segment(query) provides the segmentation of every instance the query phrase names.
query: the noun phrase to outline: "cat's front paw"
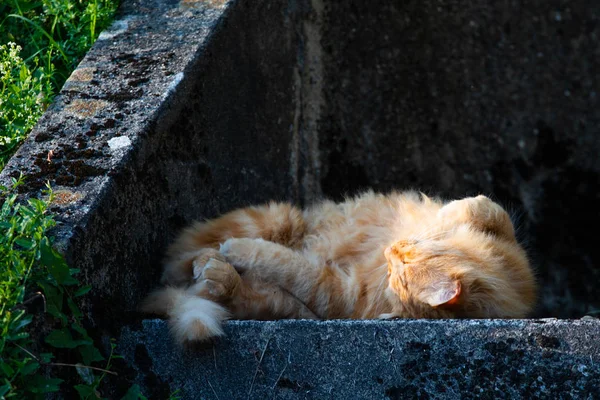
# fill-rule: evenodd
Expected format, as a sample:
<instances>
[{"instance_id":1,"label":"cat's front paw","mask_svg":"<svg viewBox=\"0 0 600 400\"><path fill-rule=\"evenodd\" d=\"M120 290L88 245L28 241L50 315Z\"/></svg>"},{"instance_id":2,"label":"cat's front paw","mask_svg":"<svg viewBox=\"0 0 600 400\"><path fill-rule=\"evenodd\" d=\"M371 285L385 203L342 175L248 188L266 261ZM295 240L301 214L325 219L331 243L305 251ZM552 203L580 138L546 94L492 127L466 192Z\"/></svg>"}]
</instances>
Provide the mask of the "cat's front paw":
<instances>
[{"instance_id":1,"label":"cat's front paw","mask_svg":"<svg viewBox=\"0 0 600 400\"><path fill-rule=\"evenodd\" d=\"M438 216L444 224L448 225L455 224L470 224L475 227L484 231L493 233L509 239L514 240L514 229L508 213L501 206L485 196L481 195L474 197L469 197L459 200L452 201L443 207L438 211Z\"/></svg>"},{"instance_id":2,"label":"cat's front paw","mask_svg":"<svg viewBox=\"0 0 600 400\"><path fill-rule=\"evenodd\" d=\"M230 264L232 264L237 271L243 272L249 269L253 266L253 262L257 257L260 244L265 241L261 239L237 238L230 238L220 245L220 252Z\"/></svg>"},{"instance_id":3,"label":"cat's front paw","mask_svg":"<svg viewBox=\"0 0 600 400\"><path fill-rule=\"evenodd\" d=\"M497 206L494 202L487 197L482 195L475 197L468 197L463 199L451 201L451 202L447 204L438 211L438 217L444 219L454 219L462 221L465 221L477 215L482 213L491 208Z\"/></svg>"},{"instance_id":4,"label":"cat's front paw","mask_svg":"<svg viewBox=\"0 0 600 400\"><path fill-rule=\"evenodd\" d=\"M228 263L217 259L210 258L200 271L198 277L196 278L199 285L197 294L219 301L223 301L231 298L235 296L241 284L241 278L237 271Z\"/></svg>"}]
</instances>

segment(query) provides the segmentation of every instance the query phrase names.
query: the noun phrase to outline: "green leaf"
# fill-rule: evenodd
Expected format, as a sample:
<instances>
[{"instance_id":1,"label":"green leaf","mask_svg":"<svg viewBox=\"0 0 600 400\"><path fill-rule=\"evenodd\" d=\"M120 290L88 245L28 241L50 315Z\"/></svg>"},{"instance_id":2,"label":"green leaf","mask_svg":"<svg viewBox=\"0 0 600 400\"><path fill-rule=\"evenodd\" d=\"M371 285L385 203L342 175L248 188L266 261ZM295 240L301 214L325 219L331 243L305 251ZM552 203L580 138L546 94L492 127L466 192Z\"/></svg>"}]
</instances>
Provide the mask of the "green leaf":
<instances>
[{"instance_id":1,"label":"green leaf","mask_svg":"<svg viewBox=\"0 0 600 400\"><path fill-rule=\"evenodd\" d=\"M67 303L72 314L75 318L81 318L82 316L82 314L79 308L70 297L67 299Z\"/></svg>"},{"instance_id":2,"label":"green leaf","mask_svg":"<svg viewBox=\"0 0 600 400\"><path fill-rule=\"evenodd\" d=\"M63 301L63 295L62 290L58 288L52 284L48 282L43 282L39 281L38 285L42 290L46 298L47 310L48 313L57 318L64 317L62 313Z\"/></svg>"},{"instance_id":3,"label":"green leaf","mask_svg":"<svg viewBox=\"0 0 600 400\"><path fill-rule=\"evenodd\" d=\"M79 297L84 295L88 293L91 289L92 288L91 285L86 285L82 287L75 292L74 297Z\"/></svg>"},{"instance_id":4,"label":"green leaf","mask_svg":"<svg viewBox=\"0 0 600 400\"><path fill-rule=\"evenodd\" d=\"M53 304L48 304L47 307L47 312L54 317L58 319L62 322L63 325L67 323L67 319L65 315Z\"/></svg>"},{"instance_id":5,"label":"green leaf","mask_svg":"<svg viewBox=\"0 0 600 400\"><path fill-rule=\"evenodd\" d=\"M55 392L59 391L60 387L59 386L63 381L62 379L54 378L47 378L43 376L39 375L33 375L28 381L27 390L32 393L46 393Z\"/></svg>"},{"instance_id":6,"label":"green leaf","mask_svg":"<svg viewBox=\"0 0 600 400\"><path fill-rule=\"evenodd\" d=\"M126 393L122 398L121 400L147 400L147 398L143 395L139 386L140 385L134 384L129 389Z\"/></svg>"},{"instance_id":7,"label":"green leaf","mask_svg":"<svg viewBox=\"0 0 600 400\"><path fill-rule=\"evenodd\" d=\"M79 345L78 341L74 340L69 330L65 328L65 329L51 331L48 335L45 340L46 342L54 347L59 348L74 348Z\"/></svg>"},{"instance_id":8,"label":"green leaf","mask_svg":"<svg viewBox=\"0 0 600 400\"><path fill-rule=\"evenodd\" d=\"M38 369L40 365L38 362L33 361L31 362L30 362L23 367L22 367L20 371L21 375L28 375L34 372Z\"/></svg>"},{"instance_id":9,"label":"green leaf","mask_svg":"<svg viewBox=\"0 0 600 400\"><path fill-rule=\"evenodd\" d=\"M73 271L80 271L76 269L70 269L70 275L66 278L62 284L65 286L72 286L79 285L80 283L73 275L76 273Z\"/></svg>"},{"instance_id":10,"label":"green leaf","mask_svg":"<svg viewBox=\"0 0 600 400\"><path fill-rule=\"evenodd\" d=\"M89 336L85 328L83 328L80 324L76 322L72 324L71 325L72 329L77 332L84 338L89 339Z\"/></svg>"},{"instance_id":11,"label":"green leaf","mask_svg":"<svg viewBox=\"0 0 600 400\"><path fill-rule=\"evenodd\" d=\"M50 273L58 284L62 284L70 278L70 272L68 266L61 255L57 252L49 245L48 241L45 237L40 244L40 262L47 267Z\"/></svg>"},{"instance_id":12,"label":"green leaf","mask_svg":"<svg viewBox=\"0 0 600 400\"><path fill-rule=\"evenodd\" d=\"M39 212L41 212L45 211L46 207L46 203L38 199L33 198L29 198L31 199L28 199L28 203Z\"/></svg>"},{"instance_id":13,"label":"green leaf","mask_svg":"<svg viewBox=\"0 0 600 400\"><path fill-rule=\"evenodd\" d=\"M23 310L23 312L19 314L16 318L14 318L10 325L10 330L14 331L18 331L20 330L31 323L33 316L31 315L27 315Z\"/></svg>"},{"instance_id":14,"label":"green leaf","mask_svg":"<svg viewBox=\"0 0 600 400\"><path fill-rule=\"evenodd\" d=\"M39 356L42 362L45 363L49 363L54 357L55 356L51 353L41 353Z\"/></svg>"},{"instance_id":15,"label":"green leaf","mask_svg":"<svg viewBox=\"0 0 600 400\"><path fill-rule=\"evenodd\" d=\"M20 12L22 13L26 13L31 10L37 7L41 6L42 2L31 2L19 1L18 3Z\"/></svg>"},{"instance_id":16,"label":"green leaf","mask_svg":"<svg viewBox=\"0 0 600 400\"><path fill-rule=\"evenodd\" d=\"M0 398L4 398L4 395L10 391L11 387L11 386L8 382L7 384L0 386Z\"/></svg>"},{"instance_id":17,"label":"green leaf","mask_svg":"<svg viewBox=\"0 0 600 400\"><path fill-rule=\"evenodd\" d=\"M81 385L75 385L74 387L77 391L80 397L80 399L98 398L101 396L98 396L94 387L89 385L83 385L79 384Z\"/></svg>"},{"instance_id":18,"label":"green leaf","mask_svg":"<svg viewBox=\"0 0 600 400\"><path fill-rule=\"evenodd\" d=\"M15 332L17 333L12 333L6 336L7 340L12 341L17 341L28 338L29 336L30 335L26 332Z\"/></svg>"},{"instance_id":19,"label":"green leaf","mask_svg":"<svg viewBox=\"0 0 600 400\"><path fill-rule=\"evenodd\" d=\"M12 376L15 372L14 370L8 363L4 362L0 362L0 370L7 376Z\"/></svg>"},{"instance_id":20,"label":"green leaf","mask_svg":"<svg viewBox=\"0 0 600 400\"><path fill-rule=\"evenodd\" d=\"M83 359L84 364L90 365L94 362L98 361L102 361L105 359L97 348L92 345L82 346L78 347L78 350Z\"/></svg>"},{"instance_id":21,"label":"green leaf","mask_svg":"<svg viewBox=\"0 0 600 400\"><path fill-rule=\"evenodd\" d=\"M28 239L22 238L17 238L15 241L16 244L20 246L26 250L29 250L34 247L35 243L32 241Z\"/></svg>"}]
</instances>

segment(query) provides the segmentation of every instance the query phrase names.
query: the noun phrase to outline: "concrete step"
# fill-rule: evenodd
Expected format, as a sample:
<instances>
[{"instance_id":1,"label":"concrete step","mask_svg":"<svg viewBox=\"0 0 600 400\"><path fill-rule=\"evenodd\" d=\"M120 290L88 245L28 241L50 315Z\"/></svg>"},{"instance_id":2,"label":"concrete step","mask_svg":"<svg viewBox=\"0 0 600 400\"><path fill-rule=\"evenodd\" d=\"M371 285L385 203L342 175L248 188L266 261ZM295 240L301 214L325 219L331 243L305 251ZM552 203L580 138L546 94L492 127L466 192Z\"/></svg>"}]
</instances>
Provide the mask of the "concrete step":
<instances>
[{"instance_id":1,"label":"concrete step","mask_svg":"<svg viewBox=\"0 0 600 400\"><path fill-rule=\"evenodd\" d=\"M544 319L540 320L477 320L315 321L293 320L260 322L256 321L231 321L225 326L226 336L198 348L180 349L171 342L167 322L160 320L145 320L139 329L125 328L119 341L119 351L136 370L136 381L150 393L162 387L163 394L177 390L182 399L400 399L408 398L431 399L494 398L520 399L543 398L553 399L564 398L594 399L600 395L600 320L571 320Z\"/></svg>"}]
</instances>

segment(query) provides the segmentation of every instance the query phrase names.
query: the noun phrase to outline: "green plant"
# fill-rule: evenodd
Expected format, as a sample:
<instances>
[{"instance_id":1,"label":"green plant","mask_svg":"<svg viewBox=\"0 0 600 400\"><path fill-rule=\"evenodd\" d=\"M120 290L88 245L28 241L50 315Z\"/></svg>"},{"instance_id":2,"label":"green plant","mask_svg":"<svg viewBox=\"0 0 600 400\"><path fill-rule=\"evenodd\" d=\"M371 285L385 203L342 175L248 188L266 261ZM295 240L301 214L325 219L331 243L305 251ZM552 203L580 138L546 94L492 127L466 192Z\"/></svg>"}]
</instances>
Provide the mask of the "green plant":
<instances>
[{"instance_id":1,"label":"green plant","mask_svg":"<svg viewBox=\"0 0 600 400\"><path fill-rule=\"evenodd\" d=\"M112 19L118 3L116 0L7 0L0 8L0 39L0 43L5 43L11 41L20 44L23 48L24 58L28 61L39 56L43 61L44 65L47 69L53 64L55 71L53 78L54 88L59 89L80 60L97 38L101 30L105 28Z\"/></svg>"},{"instance_id":2,"label":"green plant","mask_svg":"<svg viewBox=\"0 0 600 400\"><path fill-rule=\"evenodd\" d=\"M104 359L83 327L81 319L82 315L74 300L89 291L89 286L81 286L74 276L78 271L69 268L61 255L55 251L46 233L56 224L47 211L48 202L32 198L23 204L17 202L17 196L8 192L6 188L1 188L5 199L0 210L0 265L4 266L0 273L0 396L29 397L58 390L61 379L49 378L40 373L41 367L62 366L67 365L52 361L55 356L47 351L36 356L31 350L32 340L27 328L33 321L34 315L27 312L27 304L37 297L43 296L46 311L55 327L45 338L45 342L55 348L77 350L83 364L74 366L82 377L88 377L91 364ZM22 182L14 180L13 187L18 186ZM48 191L50 202L53 195Z\"/></svg>"},{"instance_id":3,"label":"green plant","mask_svg":"<svg viewBox=\"0 0 600 400\"><path fill-rule=\"evenodd\" d=\"M109 24L117 8L118 0L3 0L0 5L0 170L33 127L53 97L59 90L103 29Z\"/></svg>"},{"instance_id":4,"label":"green plant","mask_svg":"<svg viewBox=\"0 0 600 400\"><path fill-rule=\"evenodd\" d=\"M20 56L21 47L11 42L5 45L0 45L0 169L11 154L24 139L42 114L53 90L49 78L52 72L41 67L32 70L28 67ZM37 67L37 59L34 59L34 66Z\"/></svg>"},{"instance_id":5,"label":"green plant","mask_svg":"<svg viewBox=\"0 0 600 400\"><path fill-rule=\"evenodd\" d=\"M83 315L75 300L89 291L91 286L82 286L75 276L80 271L69 268L63 257L52 247L52 241L48 236L48 230L55 226L55 222L48 213L48 205L53 200L52 191L48 187L47 200L30 199L25 203L17 203L17 196L6 188L0 187L4 199L0 212L0 265L5 266L0 271L0 398L41 398L46 393L60 391L63 380L56 377L56 368L67 367L76 371L80 381L74 388L81 399L102 399L99 388L106 374L116 374L110 370L112 360L117 357L114 353L115 344L111 342L111 351L105 364L98 365L104 358L83 326ZM44 337L45 346L36 345L29 329L35 318L40 318L44 325L54 328ZM39 298L43 298L44 310L37 314L28 312L27 305ZM136 385L127 394L126 399L145 399ZM63 363L55 354L76 359L77 363ZM32 347L42 347L45 351L35 354ZM21 180L13 180L13 189L21 184Z\"/></svg>"},{"instance_id":6,"label":"green plant","mask_svg":"<svg viewBox=\"0 0 600 400\"><path fill-rule=\"evenodd\" d=\"M47 393L66 389L58 371L70 368L74 374L67 374L70 383L77 381L71 389L83 399L101 399L100 387L107 374L116 374L110 370L112 361L119 356L114 354L115 343L111 343L111 350L106 361L83 326L83 315L77 304L77 298L86 294L91 287L81 285L76 276L79 271L69 267L63 258L52 246L49 230L56 224L47 209L52 200L52 192L48 187L47 200L34 199L18 202L14 189L23 181L13 180L12 189L0 187L0 306L0 398L42 398ZM108 25L117 6L118 0L5 0L0 3L0 169L29 132L48 104L104 27ZM145 399L138 386L134 384L127 393L125 399ZM43 310L33 310L32 304L43 302ZM40 327L51 332L39 331Z\"/></svg>"},{"instance_id":7,"label":"green plant","mask_svg":"<svg viewBox=\"0 0 600 400\"><path fill-rule=\"evenodd\" d=\"M0 265L4 266L0 273L0 396L7 397L28 391L32 393L42 393L57 388L58 381L41 376L33 380L32 375L40 368L40 362L49 362L52 356L48 354L41 354L38 361L28 355L22 350L30 345L29 334L24 330L32 321L32 316L27 314L25 309L19 306L26 304L26 286L32 277L35 262L41 258L42 251L47 252L48 243L45 235L48 229L54 225L53 221L45 215L46 208L43 202L36 200L31 200L25 205L16 204L16 195L8 194L0 210ZM21 182L14 181L15 187ZM5 193L7 188L1 188Z\"/></svg>"}]
</instances>

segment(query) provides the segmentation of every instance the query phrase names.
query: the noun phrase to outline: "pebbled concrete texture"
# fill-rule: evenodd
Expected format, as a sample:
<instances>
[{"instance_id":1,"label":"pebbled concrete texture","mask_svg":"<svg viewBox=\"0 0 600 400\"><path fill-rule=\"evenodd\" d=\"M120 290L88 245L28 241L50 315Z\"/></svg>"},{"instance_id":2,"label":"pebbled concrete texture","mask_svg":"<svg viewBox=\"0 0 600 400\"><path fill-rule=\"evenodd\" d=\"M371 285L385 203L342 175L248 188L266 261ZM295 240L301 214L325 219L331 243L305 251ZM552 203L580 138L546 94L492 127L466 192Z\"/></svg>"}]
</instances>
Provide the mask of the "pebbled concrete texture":
<instances>
[{"instance_id":1,"label":"pebbled concrete texture","mask_svg":"<svg viewBox=\"0 0 600 400\"><path fill-rule=\"evenodd\" d=\"M126 361L114 361L124 382L108 377L116 399L135 381L153 398L166 398L179 387L186 397L325 398L390 397L499 397L594 398L598 384L598 323L573 320L543 322L527 321L268 322L229 322L226 337L214 345L181 353L171 345L165 322L143 320L135 307L159 280L161 256L177 231L194 219L210 218L237 207L275 199L307 204L324 196L336 198L369 187L383 190L412 187L449 197L480 193L491 195L515 211L522 235L537 271L541 289L538 316L577 318L600 309L600 252L590 228L600 224L600 148L598 94L600 3L581 0L501 2L475 1L337 2L326 0L181 0L123 0L118 18L88 53L26 142L0 174L1 185L24 173L23 196L38 195L47 181L55 189L56 242L73 268L81 269L81 279L94 287L82 302L95 337L117 338Z\"/></svg>"},{"instance_id":2,"label":"pebbled concrete texture","mask_svg":"<svg viewBox=\"0 0 600 400\"><path fill-rule=\"evenodd\" d=\"M547 398L571 398L592 399L597 397L600 389L600 351L598 344L600 321L565 321L551 319L502 321L498 320L444 321L419 320L379 321L280 321L276 322L232 321L226 325L226 336L195 351L176 349L169 339L168 328L164 321L147 319L137 331L127 328L124 332L119 349L125 358L134 362L142 382L161 383L185 398L224 399L397 399L409 398L432 399L498 398L516 399Z\"/></svg>"}]
</instances>

